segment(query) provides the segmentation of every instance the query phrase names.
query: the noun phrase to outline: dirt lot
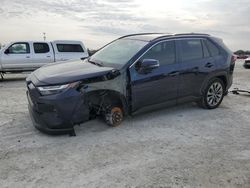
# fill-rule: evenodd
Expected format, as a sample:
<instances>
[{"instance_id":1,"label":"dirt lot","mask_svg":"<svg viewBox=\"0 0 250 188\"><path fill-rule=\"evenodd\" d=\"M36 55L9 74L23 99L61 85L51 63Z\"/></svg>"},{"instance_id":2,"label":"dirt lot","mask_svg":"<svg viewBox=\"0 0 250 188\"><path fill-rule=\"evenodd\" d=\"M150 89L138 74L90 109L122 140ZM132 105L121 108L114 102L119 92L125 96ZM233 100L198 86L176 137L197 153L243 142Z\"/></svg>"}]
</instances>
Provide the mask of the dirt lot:
<instances>
[{"instance_id":1,"label":"dirt lot","mask_svg":"<svg viewBox=\"0 0 250 188\"><path fill-rule=\"evenodd\" d=\"M9 75L6 81L0 83L0 187L137 187L250 187L250 96L228 94L219 109L213 110L204 110L199 108L194 104L186 104L133 117L126 119L122 126L115 128L108 127L101 120L94 120L76 127L76 137L62 136L49 136L41 133L33 127L27 109L26 91L24 79L25 75ZM242 62L237 62L233 87L238 87L244 89L250 89L250 70L243 69Z\"/></svg>"}]
</instances>

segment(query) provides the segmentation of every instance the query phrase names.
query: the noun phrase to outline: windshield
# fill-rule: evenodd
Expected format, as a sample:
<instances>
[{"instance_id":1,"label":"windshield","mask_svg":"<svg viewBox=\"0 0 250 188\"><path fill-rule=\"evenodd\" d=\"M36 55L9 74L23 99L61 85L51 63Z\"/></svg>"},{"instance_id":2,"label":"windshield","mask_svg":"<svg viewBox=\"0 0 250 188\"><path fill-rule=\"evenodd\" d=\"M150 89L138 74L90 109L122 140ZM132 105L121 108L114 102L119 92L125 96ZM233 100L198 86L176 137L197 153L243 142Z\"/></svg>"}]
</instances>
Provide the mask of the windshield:
<instances>
[{"instance_id":1,"label":"windshield","mask_svg":"<svg viewBox=\"0 0 250 188\"><path fill-rule=\"evenodd\" d=\"M89 60L89 61L93 62L100 63L104 66L113 66L116 68L120 68L124 66L137 52L145 46L148 42L144 41L127 39L121 39L113 42L94 54Z\"/></svg>"}]
</instances>

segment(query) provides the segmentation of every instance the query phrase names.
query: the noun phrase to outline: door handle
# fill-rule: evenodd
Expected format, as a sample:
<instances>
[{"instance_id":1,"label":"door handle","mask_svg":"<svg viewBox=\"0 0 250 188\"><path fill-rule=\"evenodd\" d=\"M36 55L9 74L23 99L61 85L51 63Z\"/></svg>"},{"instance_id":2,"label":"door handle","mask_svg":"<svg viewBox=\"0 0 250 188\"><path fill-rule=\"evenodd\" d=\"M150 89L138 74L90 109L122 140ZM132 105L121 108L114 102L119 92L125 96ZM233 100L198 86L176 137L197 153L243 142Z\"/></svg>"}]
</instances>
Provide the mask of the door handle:
<instances>
[{"instance_id":1,"label":"door handle","mask_svg":"<svg viewBox=\"0 0 250 188\"><path fill-rule=\"evenodd\" d=\"M30 56L26 56L26 58L30 58Z\"/></svg>"},{"instance_id":2,"label":"door handle","mask_svg":"<svg viewBox=\"0 0 250 188\"><path fill-rule=\"evenodd\" d=\"M180 73L181 72L175 71L170 73L169 74L170 77L178 76Z\"/></svg>"},{"instance_id":3,"label":"door handle","mask_svg":"<svg viewBox=\"0 0 250 188\"><path fill-rule=\"evenodd\" d=\"M47 56L47 58L50 58L52 56Z\"/></svg>"},{"instance_id":4,"label":"door handle","mask_svg":"<svg viewBox=\"0 0 250 188\"><path fill-rule=\"evenodd\" d=\"M209 62L205 65L205 67L210 68L214 66L215 65Z\"/></svg>"}]
</instances>

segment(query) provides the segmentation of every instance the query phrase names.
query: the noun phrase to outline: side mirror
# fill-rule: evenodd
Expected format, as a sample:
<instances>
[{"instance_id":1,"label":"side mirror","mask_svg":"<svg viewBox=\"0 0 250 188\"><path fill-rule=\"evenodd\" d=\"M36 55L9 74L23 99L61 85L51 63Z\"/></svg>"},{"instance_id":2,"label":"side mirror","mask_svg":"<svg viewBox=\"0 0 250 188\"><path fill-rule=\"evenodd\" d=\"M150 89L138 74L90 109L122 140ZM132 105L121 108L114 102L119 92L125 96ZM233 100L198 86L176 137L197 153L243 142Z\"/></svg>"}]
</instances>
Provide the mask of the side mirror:
<instances>
[{"instance_id":1,"label":"side mirror","mask_svg":"<svg viewBox=\"0 0 250 188\"><path fill-rule=\"evenodd\" d=\"M151 72L153 71L151 70L158 68L160 66L160 62L158 60L152 59L144 59L140 64L138 68L138 72L143 74L147 74Z\"/></svg>"},{"instance_id":2,"label":"side mirror","mask_svg":"<svg viewBox=\"0 0 250 188\"><path fill-rule=\"evenodd\" d=\"M9 49L6 49L4 53L7 54L11 53L10 52Z\"/></svg>"}]
</instances>

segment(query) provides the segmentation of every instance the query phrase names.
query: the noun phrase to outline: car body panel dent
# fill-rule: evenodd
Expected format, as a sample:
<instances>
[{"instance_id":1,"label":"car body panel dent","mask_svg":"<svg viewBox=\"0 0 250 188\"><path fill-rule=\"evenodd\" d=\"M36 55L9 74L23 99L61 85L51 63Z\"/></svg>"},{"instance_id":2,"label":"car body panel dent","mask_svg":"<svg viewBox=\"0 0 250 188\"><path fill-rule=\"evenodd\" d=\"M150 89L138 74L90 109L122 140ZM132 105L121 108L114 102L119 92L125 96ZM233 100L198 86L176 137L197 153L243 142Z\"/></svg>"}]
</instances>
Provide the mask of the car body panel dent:
<instances>
[{"instance_id":1,"label":"car body panel dent","mask_svg":"<svg viewBox=\"0 0 250 188\"><path fill-rule=\"evenodd\" d=\"M98 90L108 90L115 91L122 94L122 95L126 96L126 87L127 83L126 81L125 74L122 74L116 77L116 78L104 81L92 83L86 83L86 85L84 85L85 90L84 88L85 93L86 93Z\"/></svg>"}]
</instances>

